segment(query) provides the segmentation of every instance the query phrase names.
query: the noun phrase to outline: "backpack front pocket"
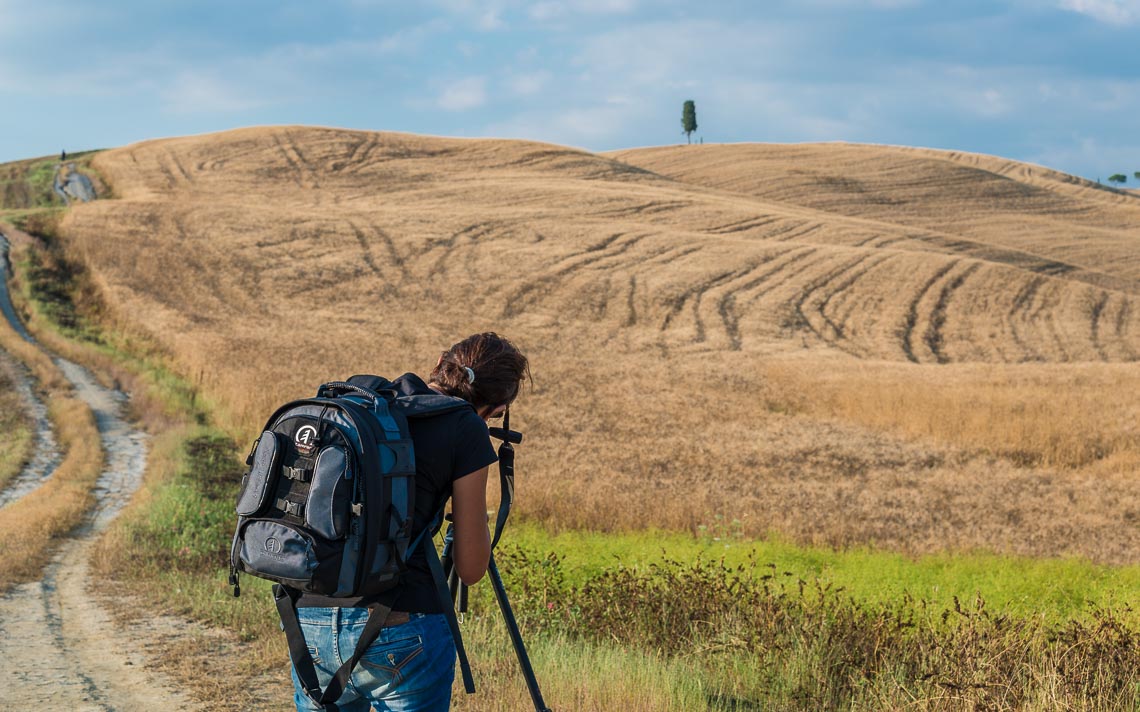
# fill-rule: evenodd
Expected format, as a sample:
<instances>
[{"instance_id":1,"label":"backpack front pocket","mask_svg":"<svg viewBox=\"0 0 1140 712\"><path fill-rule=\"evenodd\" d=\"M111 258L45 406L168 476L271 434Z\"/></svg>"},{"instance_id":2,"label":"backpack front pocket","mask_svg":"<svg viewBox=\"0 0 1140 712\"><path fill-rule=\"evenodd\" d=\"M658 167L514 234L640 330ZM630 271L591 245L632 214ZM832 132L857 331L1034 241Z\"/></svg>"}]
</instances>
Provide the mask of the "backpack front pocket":
<instances>
[{"instance_id":1,"label":"backpack front pocket","mask_svg":"<svg viewBox=\"0 0 1140 712\"><path fill-rule=\"evenodd\" d=\"M239 559L245 571L278 581L297 588L306 589L312 581L319 563L316 541L304 532L275 521L256 520L247 523L240 533Z\"/></svg>"},{"instance_id":2,"label":"backpack front pocket","mask_svg":"<svg viewBox=\"0 0 1140 712\"><path fill-rule=\"evenodd\" d=\"M346 535L353 493L352 470L346 451L339 446L331 446L321 450L316 459L308 500L304 514L306 525L319 535L331 540L341 539Z\"/></svg>"},{"instance_id":3,"label":"backpack front pocket","mask_svg":"<svg viewBox=\"0 0 1140 712\"><path fill-rule=\"evenodd\" d=\"M250 469L243 482L236 509L237 515L245 517L252 517L264 511L274 492L280 470L280 463L282 447L277 432L265 431L258 440Z\"/></svg>"}]
</instances>

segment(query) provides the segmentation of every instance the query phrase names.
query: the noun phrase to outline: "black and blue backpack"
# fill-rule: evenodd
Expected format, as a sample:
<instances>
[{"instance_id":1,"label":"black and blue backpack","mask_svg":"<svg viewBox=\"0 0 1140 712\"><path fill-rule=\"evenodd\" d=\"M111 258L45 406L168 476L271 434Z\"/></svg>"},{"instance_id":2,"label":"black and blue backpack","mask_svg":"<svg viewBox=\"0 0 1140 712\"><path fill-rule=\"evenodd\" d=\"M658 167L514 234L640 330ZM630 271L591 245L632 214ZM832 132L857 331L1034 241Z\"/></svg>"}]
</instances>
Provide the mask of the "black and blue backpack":
<instances>
[{"instance_id":1,"label":"black and blue backpack","mask_svg":"<svg viewBox=\"0 0 1140 712\"><path fill-rule=\"evenodd\" d=\"M230 582L237 597L240 593L238 574L243 572L275 582L273 593L289 645L291 659L308 696L331 712L358 661L379 633L391 609L380 604L373 607L355 652L334 675L328 687L322 690L297 618L296 603L302 592L340 598L371 596L391 590L399 584L408 558L417 547L423 547L450 624L467 692L475 691L450 593L432 537L439 527L442 511L424 531L412 532L415 507L415 456L407 419L433 416L473 406L461 399L443 395L399 396L388 380L375 376L355 376L345 381L322 384L315 397L288 402L273 413L251 450L236 507L238 522L232 546Z\"/></svg>"}]
</instances>

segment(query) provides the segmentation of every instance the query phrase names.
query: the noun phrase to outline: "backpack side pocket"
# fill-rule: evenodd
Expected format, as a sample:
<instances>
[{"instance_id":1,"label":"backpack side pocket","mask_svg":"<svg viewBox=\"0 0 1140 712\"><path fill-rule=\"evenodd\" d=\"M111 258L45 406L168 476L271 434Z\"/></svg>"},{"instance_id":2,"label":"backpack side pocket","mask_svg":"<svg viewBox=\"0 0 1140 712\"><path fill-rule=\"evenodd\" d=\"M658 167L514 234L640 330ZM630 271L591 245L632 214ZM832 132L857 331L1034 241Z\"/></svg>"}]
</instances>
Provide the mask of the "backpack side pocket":
<instances>
[{"instance_id":1,"label":"backpack side pocket","mask_svg":"<svg viewBox=\"0 0 1140 712\"><path fill-rule=\"evenodd\" d=\"M278 434L272 431L264 431L257 442L251 467L243 482L236 509L238 515L244 517L252 517L265 510L275 489L280 470L282 447Z\"/></svg>"},{"instance_id":2,"label":"backpack side pocket","mask_svg":"<svg viewBox=\"0 0 1140 712\"><path fill-rule=\"evenodd\" d=\"M337 446L331 446L321 450L316 459L309 496L304 515L306 525L319 535L331 540L337 540L343 538L347 532L347 526L353 493L352 468L345 450Z\"/></svg>"}]
</instances>

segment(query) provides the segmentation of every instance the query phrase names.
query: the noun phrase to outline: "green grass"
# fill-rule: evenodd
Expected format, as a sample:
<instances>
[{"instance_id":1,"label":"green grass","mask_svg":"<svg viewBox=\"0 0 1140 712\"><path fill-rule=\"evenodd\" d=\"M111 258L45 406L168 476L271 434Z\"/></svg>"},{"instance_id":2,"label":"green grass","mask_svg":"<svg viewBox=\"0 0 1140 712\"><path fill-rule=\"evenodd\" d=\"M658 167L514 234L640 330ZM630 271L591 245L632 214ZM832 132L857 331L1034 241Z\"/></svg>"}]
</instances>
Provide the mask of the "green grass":
<instances>
[{"instance_id":1,"label":"green grass","mask_svg":"<svg viewBox=\"0 0 1140 712\"><path fill-rule=\"evenodd\" d=\"M58 156L28 159L0 164L0 216L17 217L22 213L33 212L39 209L59 207L64 203L54 192L53 187L55 172L59 164ZM77 169L90 175L94 172L89 161L100 151L95 150L68 154L67 162L75 162Z\"/></svg>"},{"instance_id":2,"label":"green grass","mask_svg":"<svg viewBox=\"0 0 1140 712\"><path fill-rule=\"evenodd\" d=\"M4 374L0 374L0 433L4 434L4 457L0 461L0 488L4 487L15 476L19 473L29 458L34 440L31 418L24 412L24 405L14 389L13 385Z\"/></svg>"},{"instance_id":3,"label":"green grass","mask_svg":"<svg viewBox=\"0 0 1140 712\"><path fill-rule=\"evenodd\" d=\"M503 541L533 552L558 554L566 580L578 584L617 565L644 569L667 561L722 560L729 569L755 561L757 573L839 589L855 600L871 606L889 605L908 596L937 608L952 608L955 600L974 601L980 594L990 610L1025 617L1039 617L1054 623L1090 616L1095 608L1121 609L1140 600L1140 566L1118 567L1102 566L1079 559L1038 559L982 553L945 553L914 558L895 553L861 548L841 551L795 545L775 537L758 541L708 536L699 539L683 533L650 530L620 534L573 531L550 535L536 522L510 524ZM520 483L519 497L525 498L525 482Z\"/></svg>"}]
</instances>

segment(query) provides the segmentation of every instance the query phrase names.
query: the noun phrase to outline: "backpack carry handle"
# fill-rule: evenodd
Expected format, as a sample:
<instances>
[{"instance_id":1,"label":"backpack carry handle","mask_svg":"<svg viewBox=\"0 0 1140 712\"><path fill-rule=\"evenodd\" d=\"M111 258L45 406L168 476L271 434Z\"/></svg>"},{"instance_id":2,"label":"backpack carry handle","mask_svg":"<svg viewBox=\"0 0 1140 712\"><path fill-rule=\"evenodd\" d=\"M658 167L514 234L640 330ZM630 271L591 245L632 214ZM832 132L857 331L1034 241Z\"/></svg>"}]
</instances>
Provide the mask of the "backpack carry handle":
<instances>
[{"instance_id":1,"label":"backpack carry handle","mask_svg":"<svg viewBox=\"0 0 1140 712\"><path fill-rule=\"evenodd\" d=\"M341 381L336 381L323 384L318 390L317 397L337 397L347 393L351 393L366 398L372 402L373 409L377 408L381 399L386 399L380 393L364 387Z\"/></svg>"}]
</instances>

